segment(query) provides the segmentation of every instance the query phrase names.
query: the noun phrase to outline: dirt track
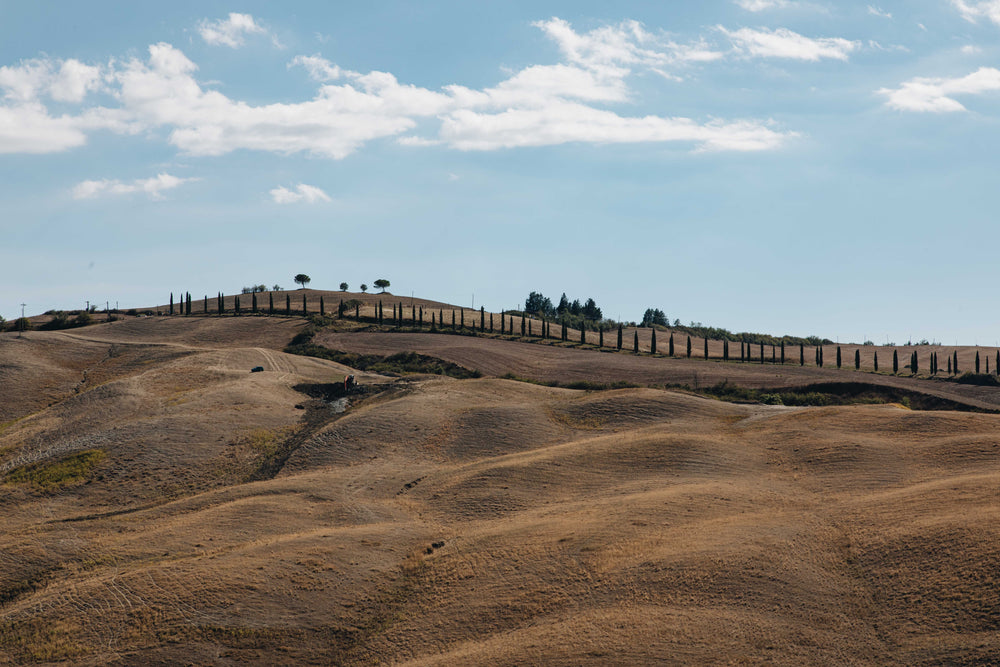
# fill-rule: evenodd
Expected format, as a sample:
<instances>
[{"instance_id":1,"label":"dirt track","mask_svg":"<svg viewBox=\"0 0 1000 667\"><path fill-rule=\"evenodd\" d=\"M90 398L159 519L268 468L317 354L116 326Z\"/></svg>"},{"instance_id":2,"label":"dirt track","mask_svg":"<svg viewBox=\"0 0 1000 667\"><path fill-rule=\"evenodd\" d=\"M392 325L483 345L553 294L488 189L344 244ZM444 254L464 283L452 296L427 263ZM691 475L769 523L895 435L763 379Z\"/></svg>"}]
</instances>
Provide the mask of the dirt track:
<instances>
[{"instance_id":1,"label":"dirt track","mask_svg":"<svg viewBox=\"0 0 1000 667\"><path fill-rule=\"evenodd\" d=\"M794 388L820 383L859 382L888 386L930 395L983 409L1000 409L1000 388L965 385L950 382L808 366L726 362L714 360L654 357L601 350L477 337L440 334L370 333L353 334L322 332L313 341L332 349L354 352L386 355L404 351L412 351L440 358L497 377L509 373L538 381L567 383L581 381L604 383L623 381L645 386L682 385L694 388L710 387L723 381L754 388Z\"/></svg>"}]
</instances>

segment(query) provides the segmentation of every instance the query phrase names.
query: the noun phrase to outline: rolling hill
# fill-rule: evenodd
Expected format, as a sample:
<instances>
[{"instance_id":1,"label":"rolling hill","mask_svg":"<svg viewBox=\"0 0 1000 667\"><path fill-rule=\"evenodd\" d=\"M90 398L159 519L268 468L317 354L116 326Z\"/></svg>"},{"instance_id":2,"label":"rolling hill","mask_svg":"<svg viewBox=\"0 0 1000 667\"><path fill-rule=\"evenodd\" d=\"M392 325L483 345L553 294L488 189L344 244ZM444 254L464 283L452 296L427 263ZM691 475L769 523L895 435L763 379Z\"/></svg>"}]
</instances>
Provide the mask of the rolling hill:
<instances>
[{"instance_id":1,"label":"rolling hill","mask_svg":"<svg viewBox=\"0 0 1000 667\"><path fill-rule=\"evenodd\" d=\"M99 664L682 664L989 664L1000 660L1000 437L1000 388L835 369L662 358L486 337L404 332L346 323L310 333L314 344L346 352L384 356L414 352L479 371L483 377L463 380L424 373L378 373L282 351L307 325L300 317L139 317L65 331L0 334L0 501L5 519L0 544L0 662ZM912 410L895 403L795 407L719 401L690 391L724 383L769 391L861 382L885 398L954 409ZM575 382L640 385L602 391L565 388ZM344 396L341 380L353 372L361 390Z\"/></svg>"}]
</instances>

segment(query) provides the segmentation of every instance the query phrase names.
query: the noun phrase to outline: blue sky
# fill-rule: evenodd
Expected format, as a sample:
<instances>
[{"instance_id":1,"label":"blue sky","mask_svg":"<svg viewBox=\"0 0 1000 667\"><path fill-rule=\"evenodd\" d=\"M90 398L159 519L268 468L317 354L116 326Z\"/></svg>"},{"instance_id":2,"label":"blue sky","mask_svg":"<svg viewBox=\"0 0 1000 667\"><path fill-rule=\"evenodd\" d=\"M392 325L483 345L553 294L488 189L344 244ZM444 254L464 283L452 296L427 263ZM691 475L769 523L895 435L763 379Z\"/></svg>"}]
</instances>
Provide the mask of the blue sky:
<instances>
[{"instance_id":1,"label":"blue sky","mask_svg":"<svg viewBox=\"0 0 1000 667\"><path fill-rule=\"evenodd\" d=\"M803 0L719 0L714 2L274 3L0 2L0 315L84 307L86 300L129 307L165 302L170 291L212 295L259 283L295 287L290 277L304 271L321 290L389 278L393 292L497 309L515 307L531 291L596 299L610 317L638 320L646 307L661 307L669 317L741 330L904 342L909 338L994 345L1000 338L1000 310L996 303L1000 134L1000 0L926 0L872 4Z\"/></svg>"}]
</instances>

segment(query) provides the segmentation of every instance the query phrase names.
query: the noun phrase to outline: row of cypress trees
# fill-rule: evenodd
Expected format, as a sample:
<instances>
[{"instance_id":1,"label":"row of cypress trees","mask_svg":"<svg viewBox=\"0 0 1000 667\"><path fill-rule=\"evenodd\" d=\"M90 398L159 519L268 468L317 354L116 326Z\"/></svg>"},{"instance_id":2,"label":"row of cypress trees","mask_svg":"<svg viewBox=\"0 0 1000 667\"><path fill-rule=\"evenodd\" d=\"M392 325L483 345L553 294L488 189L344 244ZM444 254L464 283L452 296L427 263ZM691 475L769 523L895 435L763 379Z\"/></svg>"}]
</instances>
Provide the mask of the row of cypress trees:
<instances>
[{"instance_id":1,"label":"row of cypress trees","mask_svg":"<svg viewBox=\"0 0 1000 667\"><path fill-rule=\"evenodd\" d=\"M539 323L519 315L521 337L552 338L550 321L543 317ZM183 292L176 302L172 291L169 300L169 314L193 315L193 302L191 292ZM747 364L756 360L763 364L767 362L764 343L760 343L758 354L753 355L754 344L740 342L739 361ZM494 315L481 307L478 314L479 333L496 333ZM269 292L266 313L292 315L291 295L286 292L283 313L274 306L274 292ZM515 336L515 316L500 312L499 333ZM411 304L409 311L411 324L422 328L425 323L424 307ZM397 328L403 326L405 318L403 303L393 303L390 323ZM450 322L451 330L466 329L465 309L459 309L458 314L452 308ZM437 313L430 311L430 331L446 328L444 309L439 308ZM771 363L786 364L786 345L782 341L779 346L771 345ZM946 357L946 373L955 376L960 372L957 351ZM937 352L932 352L928 360L930 375L938 375L941 370ZM825 367L823 345L814 348L814 362L817 367ZM380 299L376 306L375 319L381 327L385 324L384 304ZM918 374L920 361L916 350L912 350L909 367L912 374ZM252 293L249 313L264 313L256 293ZM737 361L730 349L730 341L724 339L722 361ZM217 296L216 314L226 314L225 297L221 291ZM658 354L657 331L654 327L651 331L650 354ZM668 342L667 356L676 357L675 334L671 332ZM559 340L568 341L569 335L567 323L564 318L560 323ZM623 324L617 326L616 350L623 350ZM893 349L892 372L897 375L900 369L898 351ZM239 295L234 295L233 314L240 315L243 311ZM638 328L633 335L632 352L640 355ZM974 363L975 373L980 375L982 364L981 354L977 349ZM693 356L692 337L687 335L685 352L687 359ZM836 364L838 369L843 367L842 347L836 346ZM799 344L799 366L805 366L805 344ZM337 316L343 318L348 308L342 298L337 309ZM861 365L860 349L855 349L854 368L860 371ZM584 323L580 328L580 344L586 344L587 327ZM326 316L325 296L320 295L319 315ZM604 328L599 326L597 330L599 338L598 347L604 347ZM705 360L709 359L708 339L704 338L702 355ZM301 314L309 314L307 298L303 292ZM994 371L1000 377L1000 350L997 350ZM209 314L209 300L207 295L203 298L202 313ZM879 372L878 350L873 355L874 372ZM354 316L360 320L360 302L354 301ZM991 373L988 355L985 361L985 373ZM470 322L471 331L475 332L477 323L474 317ZM533 328L533 323L540 325L537 331Z\"/></svg>"}]
</instances>

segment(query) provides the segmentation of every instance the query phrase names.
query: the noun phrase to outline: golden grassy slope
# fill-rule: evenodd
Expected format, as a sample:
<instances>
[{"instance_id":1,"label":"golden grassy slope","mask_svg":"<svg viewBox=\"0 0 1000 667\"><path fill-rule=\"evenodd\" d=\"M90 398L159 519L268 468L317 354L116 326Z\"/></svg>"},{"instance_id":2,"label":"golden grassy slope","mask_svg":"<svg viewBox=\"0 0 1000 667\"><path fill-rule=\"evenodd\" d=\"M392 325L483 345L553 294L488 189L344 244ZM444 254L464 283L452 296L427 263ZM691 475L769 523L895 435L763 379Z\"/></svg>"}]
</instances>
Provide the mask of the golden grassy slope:
<instances>
[{"instance_id":1,"label":"golden grassy slope","mask_svg":"<svg viewBox=\"0 0 1000 667\"><path fill-rule=\"evenodd\" d=\"M51 490L13 482L0 486L5 528L0 537L0 662L284 664L303 663L515 664L648 663L917 664L990 662L1000 656L1000 503L1000 415L911 411L892 406L809 408L733 405L672 392L638 389L588 393L499 380L361 378L392 387L358 401L342 416L291 387L342 378L347 368L247 344L273 336L280 323L259 318L252 338L215 343L182 322L76 330L73 335L30 333L31 348L0 342L0 363L44 369L51 359L97 360L105 379L0 430L0 467L52 461L69 452L98 448L107 454L85 480ZM296 445L274 478L250 481L270 447ZM116 345L130 361L99 362ZM33 412L7 392L15 413ZM267 373L246 372L261 363Z\"/></svg>"}]
</instances>

